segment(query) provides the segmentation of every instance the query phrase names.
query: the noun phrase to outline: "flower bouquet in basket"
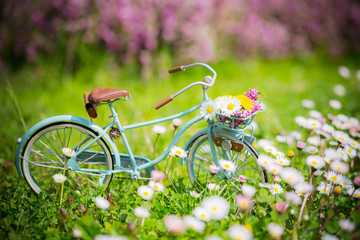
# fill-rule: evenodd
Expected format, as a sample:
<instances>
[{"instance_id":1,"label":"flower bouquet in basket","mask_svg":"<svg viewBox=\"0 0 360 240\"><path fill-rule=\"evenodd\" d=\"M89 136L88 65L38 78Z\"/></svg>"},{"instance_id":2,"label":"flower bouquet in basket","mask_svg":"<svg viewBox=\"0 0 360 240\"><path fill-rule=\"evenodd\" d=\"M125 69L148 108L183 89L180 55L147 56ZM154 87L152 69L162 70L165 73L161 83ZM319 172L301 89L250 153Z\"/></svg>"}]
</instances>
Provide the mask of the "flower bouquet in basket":
<instances>
[{"instance_id":1,"label":"flower bouquet in basket","mask_svg":"<svg viewBox=\"0 0 360 240\"><path fill-rule=\"evenodd\" d=\"M236 96L228 95L219 97L214 100L212 100L203 103L200 109L200 113L205 119L210 120L215 119L216 122L221 125L224 125L230 128L245 128L251 123L253 118L257 112L262 111L261 102L258 96L262 94L254 88L249 90L243 94L237 95Z\"/></svg>"}]
</instances>

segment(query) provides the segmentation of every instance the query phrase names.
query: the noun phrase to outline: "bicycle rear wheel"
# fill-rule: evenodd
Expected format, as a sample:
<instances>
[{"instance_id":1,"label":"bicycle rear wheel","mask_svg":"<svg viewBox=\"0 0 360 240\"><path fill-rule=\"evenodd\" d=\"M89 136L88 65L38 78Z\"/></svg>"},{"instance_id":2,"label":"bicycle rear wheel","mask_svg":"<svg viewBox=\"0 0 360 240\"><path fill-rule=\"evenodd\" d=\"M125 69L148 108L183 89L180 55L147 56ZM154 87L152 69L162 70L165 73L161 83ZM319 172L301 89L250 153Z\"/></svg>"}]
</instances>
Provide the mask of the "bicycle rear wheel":
<instances>
[{"instance_id":1,"label":"bicycle rear wheel","mask_svg":"<svg viewBox=\"0 0 360 240\"><path fill-rule=\"evenodd\" d=\"M257 162L258 154L254 148L245 139L242 144L239 140L234 142L232 137L225 134L217 134L218 146L214 143L217 161L221 159L233 162L237 169L233 173L221 171L218 174L212 175L210 171L210 165L220 165L215 163L213 154L212 153L209 141L208 135L205 134L198 137L191 146L189 150L187 165L189 178L192 183L197 183L203 186L211 182L219 182L223 180L227 180L236 181L239 177L239 175L245 175L248 181L255 183L259 182L266 183L266 175L263 169ZM229 149L225 149L221 145L222 141L226 141L234 146L238 146L238 149L233 148Z\"/></svg>"},{"instance_id":2,"label":"bicycle rear wheel","mask_svg":"<svg viewBox=\"0 0 360 240\"><path fill-rule=\"evenodd\" d=\"M38 194L42 192L48 195L55 194L59 197L61 184L55 181L53 177L56 174L64 174L64 169L67 158L61 149L69 148L77 152L81 150L96 137L98 134L89 128L76 123L71 123L59 122L41 128L30 137L25 146L21 158L22 169L25 179L33 191ZM75 158L79 168L90 169L113 170L113 162L111 153L105 141L101 138L90 145L80 154ZM99 184L100 174L82 171L66 170L65 175L67 179L64 183L64 197L71 195L76 191L82 193L89 194L99 188ZM104 182L104 189L108 187L113 175L107 175Z\"/></svg>"}]
</instances>

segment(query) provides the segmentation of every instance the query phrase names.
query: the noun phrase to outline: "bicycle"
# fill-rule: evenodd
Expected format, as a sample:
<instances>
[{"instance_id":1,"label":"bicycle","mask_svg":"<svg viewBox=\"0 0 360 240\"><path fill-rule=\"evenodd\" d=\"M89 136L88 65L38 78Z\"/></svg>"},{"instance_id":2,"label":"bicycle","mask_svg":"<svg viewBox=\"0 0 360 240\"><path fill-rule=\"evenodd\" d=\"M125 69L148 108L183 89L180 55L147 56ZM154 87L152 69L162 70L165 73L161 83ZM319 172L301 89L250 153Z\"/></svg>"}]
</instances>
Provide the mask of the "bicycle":
<instances>
[{"instance_id":1,"label":"bicycle","mask_svg":"<svg viewBox=\"0 0 360 240\"><path fill-rule=\"evenodd\" d=\"M54 193L57 187L51 176L57 173L65 172L68 179L64 184L65 192L76 191L93 191L102 186L105 190L110 184L113 174L124 173L129 174L131 179L150 179L143 177L142 172L149 173L155 165L165 159L184 131L197 122L204 119L201 115L190 120L180 128L167 148L160 156L153 160L133 154L125 135L126 131L167 121L187 115L199 109L203 103L210 100L206 91L214 84L217 74L211 67L203 63L195 63L169 69L169 73L179 72L194 67L204 67L210 71L213 76L205 76L202 81L194 82L159 102L154 107L158 109L171 102L174 98L190 88L198 85L202 86L204 96L203 102L183 112L163 118L125 126L121 125L113 103L117 101L127 101L132 97L127 90L102 88L96 88L90 93L85 93L84 98L86 110L91 118L97 118L97 107L104 105L109 105L112 120L110 124L102 127L80 117L68 115L55 116L44 120L36 124L19 140L16 155L16 165L19 176L24 178L34 192L38 194L42 191L46 194ZM221 170L216 175L222 179L232 179L241 174L247 175L251 181L266 182L266 173L257 163L258 154L251 144L256 140L253 136L253 127L250 135L244 134L244 130L249 127L256 113L245 119L241 119L243 123L237 128L233 128L235 117L229 122L220 121L221 114L217 114L216 118L207 121L208 126L191 137L184 146L184 150L188 152L188 156L181 159L181 165L187 164L188 175L192 183L204 184L213 176L208 167L213 164L219 166L219 159L231 160L237 167L236 171L231 173ZM114 141L120 136L128 153L119 153ZM65 147L74 152L73 156L67 158L62 151Z\"/></svg>"}]
</instances>

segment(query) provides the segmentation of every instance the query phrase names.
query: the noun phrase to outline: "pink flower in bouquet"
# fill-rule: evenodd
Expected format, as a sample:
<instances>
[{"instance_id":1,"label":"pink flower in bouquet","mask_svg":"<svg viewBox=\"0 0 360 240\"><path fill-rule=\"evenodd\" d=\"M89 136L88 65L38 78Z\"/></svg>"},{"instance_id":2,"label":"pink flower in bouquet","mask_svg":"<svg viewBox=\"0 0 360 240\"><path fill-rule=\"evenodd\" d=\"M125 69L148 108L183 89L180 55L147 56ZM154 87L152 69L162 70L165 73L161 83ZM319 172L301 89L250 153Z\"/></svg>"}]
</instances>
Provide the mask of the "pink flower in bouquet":
<instances>
[{"instance_id":1,"label":"pink flower in bouquet","mask_svg":"<svg viewBox=\"0 0 360 240\"><path fill-rule=\"evenodd\" d=\"M241 182L245 182L247 178L245 175L239 175L239 181Z\"/></svg>"},{"instance_id":2,"label":"pink flower in bouquet","mask_svg":"<svg viewBox=\"0 0 360 240\"><path fill-rule=\"evenodd\" d=\"M210 165L210 172L214 174L215 174L219 172L221 168L218 166L214 165Z\"/></svg>"},{"instance_id":3,"label":"pink flower in bouquet","mask_svg":"<svg viewBox=\"0 0 360 240\"><path fill-rule=\"evenodd\" d=\"M152 172L151 170L151 176L152 180L157 181L158 181L158 182L163 180L165 179L165 175L164 173L157 170L153 170Z\"/></svg>"},{"instance_id":4,"label":"pink flower in bouquet","mask_svg":"<svg viewBox=\"0 0 360 240\"><path fill-rule=\"evenodd\" d=\"M306 143L301 141L298 141L297 143L297 147L300 151L301 150L306 146Z\"/></svg>"},{"instance_id":5,"label":"pink flower in bouquet","mask_svg":"<svg viewBox=\"0 0 360 240\"><path fill-rule=\"evenodd\" d=\"M259 95L257 90L254 88L253 89L249 89L249 91L245 94L248 98L252 100L256 100L257 99Z\"/></svg>"},{"instance_id":6,"label":"pink flower in bouquet","mask_svg":"<svg viewBox=\"0 0 360 240\"><path fill-rule=\"evenodd\" d=\"M360 186L360 176L356 176L354 180L354 183L359 186Z\"/></svg>"},{"instance_id":7,"label":"pink flower in bouquet","mask_svg":"<svg viewBox=\"0 0 360 240\"><path fill-rule=\"evenodd\" d=\"M253 102L252 114L253 113L257 111L262 111L261 102Z\"/></svg>"}]
</instances>

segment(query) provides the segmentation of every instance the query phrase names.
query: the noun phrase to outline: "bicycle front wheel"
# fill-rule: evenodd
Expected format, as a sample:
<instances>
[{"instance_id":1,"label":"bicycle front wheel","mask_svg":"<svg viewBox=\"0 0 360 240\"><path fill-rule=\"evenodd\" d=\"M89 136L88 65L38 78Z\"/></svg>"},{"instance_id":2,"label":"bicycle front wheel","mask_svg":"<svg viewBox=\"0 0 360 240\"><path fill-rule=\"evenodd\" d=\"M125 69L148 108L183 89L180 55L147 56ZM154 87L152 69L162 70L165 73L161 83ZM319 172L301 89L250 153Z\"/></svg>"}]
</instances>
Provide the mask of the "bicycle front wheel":
<instances>
[{"instance_id":1,"label":"bicycle front wheel","mask_svg":"<svg viewBox=\"0 0 360 240\"><path fill-rule=\"evenodd\" d=\"M76 157L76 162L79 167L84 169L109 170L113 170L113 162L111 153L105 141L101 138L92 143L91 145L87 146L90 142L96 138L98 134L89 128L76 123L71 123L59 122L44 127L40 129L31 136L24 147L21 159L22 170L26 181L34 192L38 194L42 192L48 195L55 194L59 197L61 184L59 183L59 179L55 180L54 174L63 174L67 178L64 183L64 197L71 195L76 191L82 193L89 194L99 188L99 184L100 174L92 172L68 170L64 170L67 159L62 150L68 148L76 152L83 150L86 146L86 149ZM108 187L113 175L107 175L104 182L104 189Z\"/></svg>"},{"instance_id":2,"label":"bicycle front wheel","mask_svg":"<svg viewBox=\"0 0 360 240\"><path fill-rule=\"evenodd\" d=\"M198 137L191 146L189 150L187 165L188 169L188 174L191 182L200 184L203 186L211 182L216 182L224 180L237 180L240 175L245 175L248 181L256 183L256 182L260 182L264 183L266 180L266 176L261 166L259 166L257 162L258 154L254 148L245 139L242 144L240 140L235 141L229 136L225 134L217 134L214 145L216 154L217 161L224 160L231 161L236 167L235 171L230 173L223 170L218 173L219 174L212 175L210 171L210 165L215 165L219 166L219 164L214 161L215 157L211 150L208 135L205 134ZM225 140L225 145L221 143Z\"/></svg>"}]
</instances>

